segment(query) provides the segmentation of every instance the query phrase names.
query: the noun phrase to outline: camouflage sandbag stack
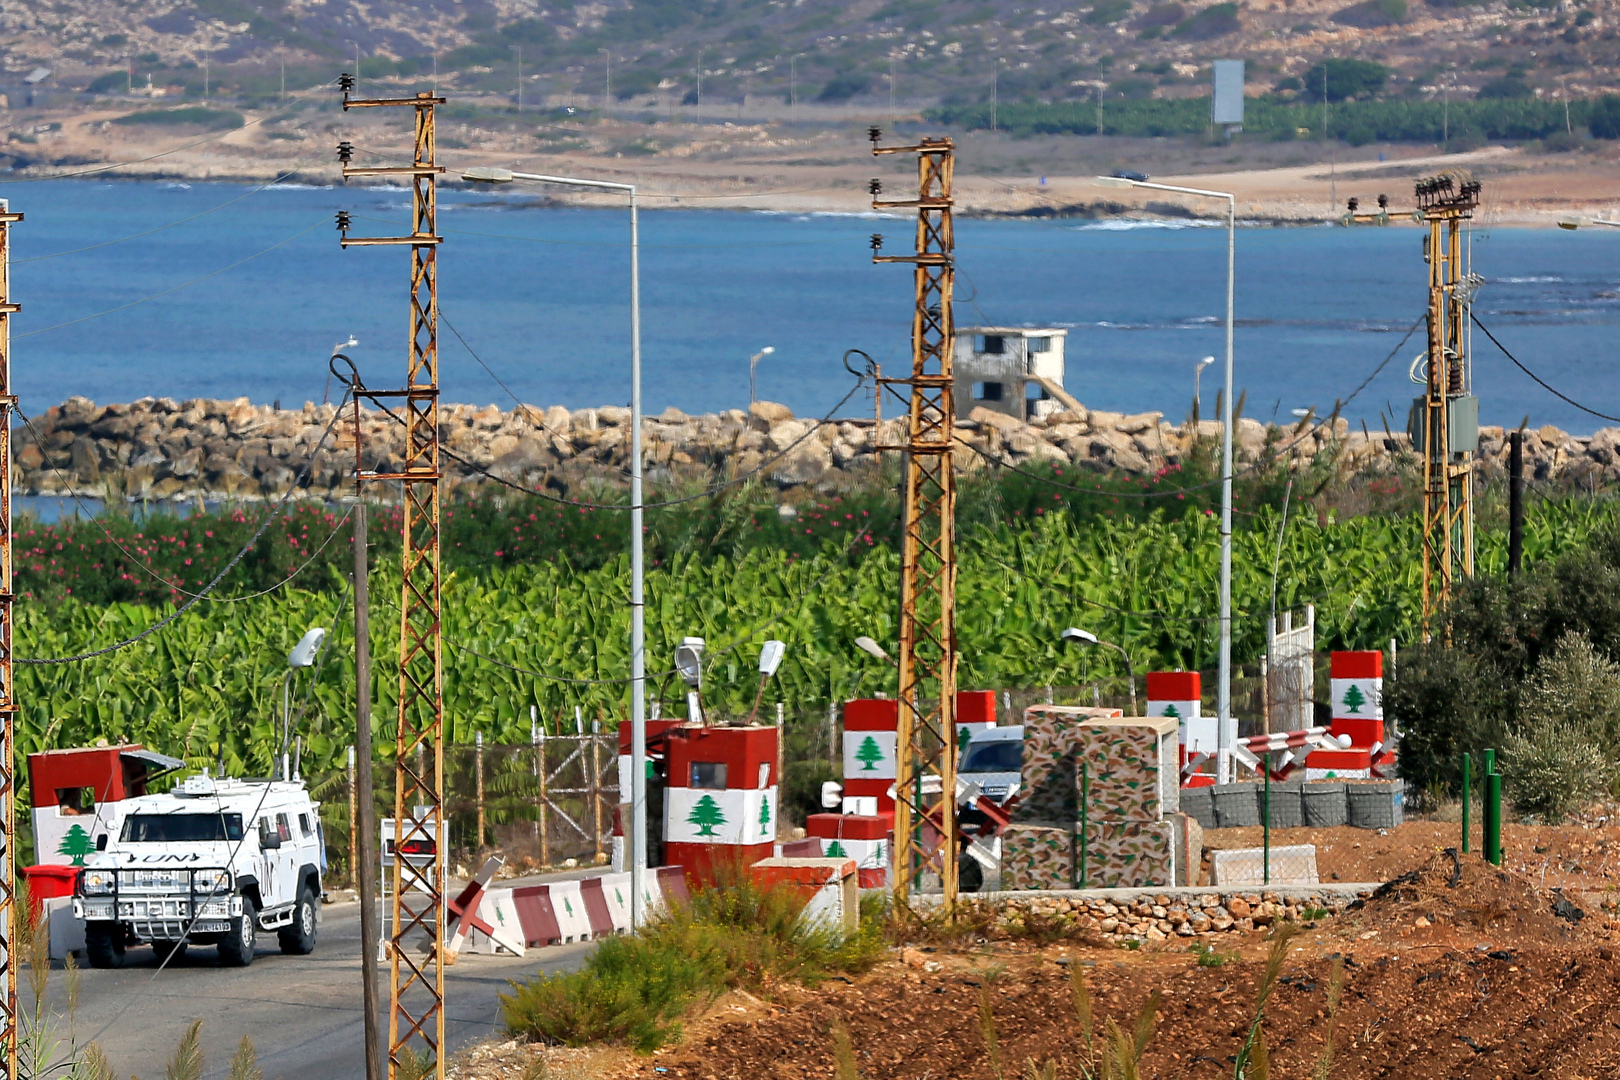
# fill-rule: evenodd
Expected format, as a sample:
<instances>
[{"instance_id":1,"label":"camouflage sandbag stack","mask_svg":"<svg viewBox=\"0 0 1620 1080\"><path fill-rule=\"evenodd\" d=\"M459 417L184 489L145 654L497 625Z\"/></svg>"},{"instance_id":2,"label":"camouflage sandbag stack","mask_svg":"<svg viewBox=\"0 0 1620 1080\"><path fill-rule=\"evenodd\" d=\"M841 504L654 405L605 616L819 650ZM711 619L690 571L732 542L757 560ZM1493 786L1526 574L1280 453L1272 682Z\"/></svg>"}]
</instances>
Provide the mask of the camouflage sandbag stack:
<instances>
[{"instance_id":1,"label":"camouflage sandbag stack","mask_svg":"<svg viewBox=\"0 0 1620 1080\"><path fill-rule=\"evenodd\" d=\"M1176 873L1175 846L1175 828L1170 820L1155 822L1086 822L1087 849L1085 887L1098 888L1174 886Z\"/></svg>"},{"instance_id":2,"label":"camouflage sandbag stack","mask_svg":"<svg viewBox=\"0 0 1620 1080\"><path fill-rule=\"evenodd\" d=\"M1101 720L1123 718L1121 710L1071 706L1037 705L1026 709L1023 720L1024 742L1020 800L1011 814L1015 823L1055 825L1071 830L1079 815L1075 771L1076 753L1089 736L1086 725Z\"/></svg>"},{"instance_id":3,"label":"camouflage sandbag stack","mask_svg":"<svg viewBox=\"0 0 1620 1080\"><path fill-rule=\"evenodd\" d=\"M1175 718L1125 718L1117 710L1041 705L1026 709L1022 796L1002 837L1002 888L1006 890L1176 886L1179 791L1178 750L1179 726ZM1086 805L1081 813L1082 775Z\"/></svg>"},{"instance_id":4,"label":"camouflage sandbag stack","mask_svg":"<svg viewBox=\"0 0 1620 1080\"><path fill-rule=\"evenodd\" d=\"M1003 890L1040 890L1069 889L1074 887L1074 861L1075 835L1070 828L1013 824L1006 827L1002 834L1001 881Z\"/></svg>"}]
</instances>

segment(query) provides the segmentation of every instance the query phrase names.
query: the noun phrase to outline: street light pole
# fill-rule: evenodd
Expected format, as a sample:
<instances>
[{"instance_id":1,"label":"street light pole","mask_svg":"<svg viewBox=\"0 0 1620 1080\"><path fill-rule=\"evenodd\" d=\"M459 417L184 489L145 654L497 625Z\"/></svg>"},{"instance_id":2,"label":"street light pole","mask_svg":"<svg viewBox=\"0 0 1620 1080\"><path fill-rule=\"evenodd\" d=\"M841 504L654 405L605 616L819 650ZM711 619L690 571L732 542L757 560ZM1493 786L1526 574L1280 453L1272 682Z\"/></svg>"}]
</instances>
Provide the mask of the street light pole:
<instances>
[{"instance_id":1,"label":"street light pole","mask_svg":"<svg viewBox=\"0 0 1620 1080\"><path fill-rule=\"evenodd\" d=\"M1231 641L1232 527L1234 348L1235 207L1235 195L1231 193L1156 183L1119 177L1098 177L1095 182L1106 187L1130 187L1164 191L1226 201L1228 212L1224 393L1222 408L1222 497L1220 535L1220 572L1218 678L1217 708L1218 720L1217 783L1230 783L1233 779L1233 749L1236 737L1236 726L1231 711Z\"/></svg>"},{"instance_id":2,"label":"street light pole","mask_svg":"<svg viewBox=\"0 0 1620 1080\"><path fill-rule=\"evenodd\" d=\"M645 888L648 854L646 776L646 732L643 515L642 379L639 268L639 227L636 185L577 178L515 172L497 168L482 167L466 170L463 180L496 183L520 181L621 191L628 195L630 216L631 396L630 528L631 532L631 674L632 702L630 859L632 926L641 927L647 918Z\"/></svg>"},{"instance_id":3,"label":"street light pole","mask_svg":"<svg viewBox=\"0 0 1620 1080\"><path fill-rule=\"evenodd\" d=\"M1214 361L1214 356L1207 356L1198 362L1195 366L1195 414L1201 419L1202 415L1201 406L1201 394L1200 383L1202 370Z\"/></svg>"},{"instance_id":4,"label":"street light pole","mask_svg":"<svg viewBox=\"0 0 1620 1080\"><path fill-rule=\"evenodd\" d=\"M756 393L755 372L759 361L764 357L774 353L774 347L767 346L749 356L750 405L757 400Z\"/></svg>"}]
</instances>

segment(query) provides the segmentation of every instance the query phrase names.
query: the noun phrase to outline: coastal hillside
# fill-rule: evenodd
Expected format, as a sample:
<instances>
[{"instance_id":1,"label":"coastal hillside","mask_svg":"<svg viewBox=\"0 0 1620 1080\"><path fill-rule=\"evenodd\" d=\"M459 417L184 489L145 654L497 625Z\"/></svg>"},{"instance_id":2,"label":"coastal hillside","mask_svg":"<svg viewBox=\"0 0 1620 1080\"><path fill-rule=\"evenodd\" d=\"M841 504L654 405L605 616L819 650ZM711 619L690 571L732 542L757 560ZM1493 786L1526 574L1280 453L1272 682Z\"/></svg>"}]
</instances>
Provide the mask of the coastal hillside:
<instances>
[{"instance_id":1,"label":"coastal hillside","mask_svg":"<svg viewBox=\"0 0 1620 1080\"><path fill-rule=\"evenodd\" d=\"M669 108L769 96L810 111L855 103L958 106L983 102L1126 101L1207 94L1210 59L1247 58L1250 93L1333 101L1376 94L1403 100L1586 96L1616 85L1620 49L1615 22L1598 0L1245 0L1097 0L1072 6L1025 0L560 0L406 0L380 5L335 4L319 0L157 0L153 2L6 0L0 4L0 46L12 82L41 66L52 69L43 86L115 94L151 86L170 96L279 94L283 71L295 87L353 65L357 51L365 81L434 79L445 90L523 92L531 105L553 99ZM1367 69L1322 70L1324 57L1381 64L1387 78Z\"/></svg>"}]
</instances>

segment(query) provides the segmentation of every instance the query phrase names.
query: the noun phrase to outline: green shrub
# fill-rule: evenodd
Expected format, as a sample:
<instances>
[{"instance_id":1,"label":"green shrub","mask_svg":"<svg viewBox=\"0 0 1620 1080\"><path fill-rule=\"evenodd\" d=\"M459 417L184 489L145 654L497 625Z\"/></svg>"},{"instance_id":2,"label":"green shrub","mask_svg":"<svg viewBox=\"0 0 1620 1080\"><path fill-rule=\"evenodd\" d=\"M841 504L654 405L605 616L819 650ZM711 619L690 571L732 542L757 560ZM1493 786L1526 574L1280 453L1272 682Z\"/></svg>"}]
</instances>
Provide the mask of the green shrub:
<instances>
[{"instance_id":1,"label":"green shrub","mask_svg":"<svg viewBox=\"0 0 1620 1080\"><path fill-rule=\"evenodd\" d=\"M768 981L786 979L813 986L831 974L860 972L873 965L883 948L881 911L864 904L861 930L848 937L800 922L801 902L789 889L761 889L738 874L727 874L724 884L695 892L690 905L676 908L644 928L638 936L604 939L579 970L515 983L512 994L501 994L502 1018L512 1035L573 1046L604 1042L623 1042L647 1054L678 1037L684 1017L730 988L759 992Z\"/></svg>"},{"instance_id":2,"label":"green shrub","mask_svg":"<svg viewBox=\"0 0 1620 1080\"><path fill-rule=\"evenodd\" d=\"M1211 40L1234 33L1241 29L1241 22L1238 16L1238 7L1236 3L1227 2L1211 5L1176 26L1173 35L1195 41Z\"/></svg>"},{"instance_id":3,"label":"green shrub","mask_svg":"<svg viewBox=\"0 0 1620 1080\"><path fill-rule=\"evenodd\" d=\"M1557 824L1569 813L1580 808L1603 792L1609 772L1609 764L1603 751L1592 741L1588 732L1562 723L1534 724L1527 732L1509 734L1504 743L1503 777L1508 796L1517 810L1540 815L1550 824Z\"/></svg>"},{"instance_id":4,"label":"green shrub","mask_svg":"<svg viewBox=\"0 0 1620 1080\"><path fill-rule=\"evenodd\" d=\"M1595 138L1610 139L1620 138L1620 96L1607 94L1598 98L1591 106L1587 122L1592 134Z\"/></svg>"},{"instance_id":5,"label":"green shrub","mask_svg":"<svg viewBox=\"0 0 1620 1080\"><path fill-rule=\"evenodd\" d=\"M1347 58L1330 58L1313 65L1303 77L1305 92L1313 101L1320 102L1325 94L1328 101L1335 102L1371 97L1383 88L1391 73L1390 69L1376 62Z\"/></svg>"}]
</instances>

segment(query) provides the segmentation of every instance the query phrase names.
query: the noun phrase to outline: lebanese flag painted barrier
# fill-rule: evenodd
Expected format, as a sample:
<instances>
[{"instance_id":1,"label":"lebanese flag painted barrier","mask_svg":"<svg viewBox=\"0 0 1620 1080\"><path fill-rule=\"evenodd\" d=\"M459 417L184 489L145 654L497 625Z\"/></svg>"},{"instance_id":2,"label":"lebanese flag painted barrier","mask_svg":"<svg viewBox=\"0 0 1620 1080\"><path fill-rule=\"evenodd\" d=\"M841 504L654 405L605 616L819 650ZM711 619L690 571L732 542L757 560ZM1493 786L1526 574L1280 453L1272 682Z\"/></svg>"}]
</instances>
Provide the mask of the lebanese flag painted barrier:
<instances>
[{"instance_id":1,"label":"lebanese flag painted barrier","mask_svg":"<svg viewBox=\"0 0 1620 1080\"><path fill-rule=\"evenodd\" d=\"M631 931L631 874L622 872L528 886L489 888L486 881L471 883L449 906L455 921L452 938L453 948L489 953L503 952L521 956L530 948L587 941ZM651 867L646 878L646 909L652 915L691 899L682 867Z\"/></svg>"}]
</instances>

